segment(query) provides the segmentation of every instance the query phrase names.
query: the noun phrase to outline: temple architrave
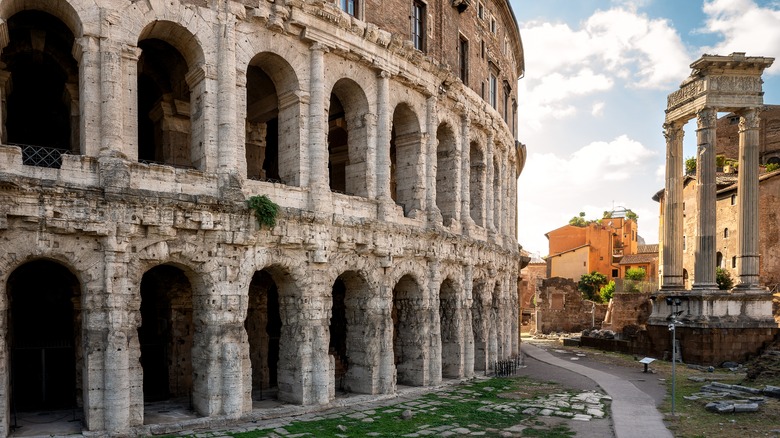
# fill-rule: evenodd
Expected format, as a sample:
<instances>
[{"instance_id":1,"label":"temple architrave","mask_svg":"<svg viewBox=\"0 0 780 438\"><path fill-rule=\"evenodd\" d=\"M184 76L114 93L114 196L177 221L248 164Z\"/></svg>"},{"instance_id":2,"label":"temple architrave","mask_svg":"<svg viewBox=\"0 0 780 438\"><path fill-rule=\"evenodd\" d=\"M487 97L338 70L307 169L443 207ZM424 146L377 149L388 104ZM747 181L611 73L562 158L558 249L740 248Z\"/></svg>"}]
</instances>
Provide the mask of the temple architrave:
<instances>
[{"instance_id":1,"label":"temple architrave","mask_svg":"<svg viewBox=\"0 0 780 438\"><path fill-rule=\"evenodd\" d=\"M661 284L648 325L648 353L658 355L672 350L669 325L674 318L681 352L686 363L717 364L727 360L743 360L773 339L778 330L772 314L772 297L769 291L759 285L758 204L759 143L758 135L760 111L763 105L762 72L773 63L774 58L750 57L741 52L725 56L705 55L691 65L692 73L668 99L664 129L666 140L666 184L663 199L663 231L661 246ZM738 277L733 290L719 290L716 284L716 124L718 112L731 112L739 117L738 232L737 269ZM683 274L683 125L695 116L697 123L696 209L698 213L695 236L685 244L695 245L694 281L690 290L685 290Z\"/></svg>"}]
</instances>

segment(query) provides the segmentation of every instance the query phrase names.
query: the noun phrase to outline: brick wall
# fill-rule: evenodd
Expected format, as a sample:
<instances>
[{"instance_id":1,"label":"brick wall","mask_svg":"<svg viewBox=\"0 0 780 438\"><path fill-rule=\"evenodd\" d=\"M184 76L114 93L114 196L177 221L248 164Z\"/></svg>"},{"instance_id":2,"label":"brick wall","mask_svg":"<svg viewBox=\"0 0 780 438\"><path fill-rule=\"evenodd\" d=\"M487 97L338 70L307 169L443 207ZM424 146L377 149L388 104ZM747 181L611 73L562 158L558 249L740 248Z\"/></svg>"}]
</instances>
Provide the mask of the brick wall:
<instances>
[{"instance_id":1,"label":"brick wall","mask_svg":"<svg viewBox=\"0 0 780 438\"><path fill-rule=\"evenodd\" d=\"M542 280L539 289L539 298L537 302L538 317L537 326L537 331L541 333L560 332L577 332L592 327L594 318L597 327L605 318L607 305L603 304L597 304L583 299L575 281L565 278L556 277ZM593 316L591 311L596 311Z\"/></svg>"}]
</instances>

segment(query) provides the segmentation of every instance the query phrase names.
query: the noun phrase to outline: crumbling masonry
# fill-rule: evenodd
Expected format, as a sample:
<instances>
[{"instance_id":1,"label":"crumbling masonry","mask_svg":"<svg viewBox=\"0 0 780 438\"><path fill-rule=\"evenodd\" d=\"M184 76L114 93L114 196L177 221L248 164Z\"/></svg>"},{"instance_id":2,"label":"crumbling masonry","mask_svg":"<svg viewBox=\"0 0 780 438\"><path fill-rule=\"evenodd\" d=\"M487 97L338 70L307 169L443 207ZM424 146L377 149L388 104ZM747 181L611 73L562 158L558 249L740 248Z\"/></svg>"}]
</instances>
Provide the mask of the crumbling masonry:
<instances>
[{"instance_id":1,"label":"crumbling masonry","mask_svg":"<svg viewBox=\"0 0 780 438\"><path fill-rule=\"evenodd\" d=\"M275 386L278 399L297 404L327 404L339 389L366 394L392 394L398 385L429 385L486 371L492 361L518 354L517 279L520 267L516 231L516 180L525 162L525 147L516 141L517 80L524 68L521 41L508 1L478 1L166 0L0 0L0 334L0 436L8 435L10 410L38 410L77 406L83 413L85 430L123 434L144 423L144 402L185 397L202 417L241 418L252 410L252 391ZM275 228L259 227L245 199L264 194L281 207Z\"/></svg>"}]
</instances>

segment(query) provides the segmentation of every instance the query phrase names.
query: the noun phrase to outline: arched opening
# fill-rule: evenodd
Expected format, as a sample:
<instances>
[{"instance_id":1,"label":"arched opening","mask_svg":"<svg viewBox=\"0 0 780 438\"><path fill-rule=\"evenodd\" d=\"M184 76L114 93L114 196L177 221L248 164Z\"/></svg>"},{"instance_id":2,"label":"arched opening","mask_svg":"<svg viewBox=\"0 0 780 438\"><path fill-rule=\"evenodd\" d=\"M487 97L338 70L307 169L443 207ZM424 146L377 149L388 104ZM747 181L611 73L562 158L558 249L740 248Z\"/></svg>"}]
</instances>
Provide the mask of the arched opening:
<instances>
[{"instance_id":1,"label":"arched opening","mask_svg":"<svg viewBox=\"0 0 780 438\"><path fill-rule=\"evenodd\" d=\"M279 101L277 91L274 83L260 66L250 65L247 71L247 87L246 145L247 178L266 181L281 182L279 167Z\"/></svg>"},{"instance_id":2,"label":"arched opening","mask_svg":"<svg viewBox=\"0 0 780 438\"><path fill-rule=\"evenodd\" d=\"M391 133L390 155L391 167L391 197L398 204L402 206L406 217L416 210L421 210L421 190L423 186L419 173L421 167L422 135L418 118L408 105L402 103L397 106L394 112Z\"/></svg>"},{"instance_id":3,"label":"arched opening","mask_svg":"<svg viewBox=\"0 0 780 438\"><path fill-rule=\"evenodd\" d=\"M423 347L426 334L421 332L421 328L425 326L425 319L415 303L420 302L421 291L416 281L409 275L405 275L398 281L393 290L393 305L391 315L393 323L393 340L394 362L396 369L398 384L418 386L423 385Z\"/></svg>"},{"instance_id":4,"label":"arched opening","mask_svg":"<svg viewBox=\"0 0 780 438\"><path fill-rule=\"evenodd\" d=\"M724 258L722 253L719 250L716 254L716 266L720 268L725 268Z\"/></svg>"},{"instance_id":5,"label":"arched opening","mask_svg":"<svg viewBox=\"0 0 780 438\"><path fill-rule=\"evenodd\" d=\"M175 399L179 399L178 403L190 404L193 384L192 350L194 329L193 320L193 291L190 281L182 269L171 265L159 265L149 270L143 275L140 286L141 304L140 308L141 322L138 332L141 354L140 360L143 371L143 386L144 402L151 402Z\"/></svg>"},{"instance_id":6,"label":"arched opening","mask_svg":"<svg viewBox=\"0 0 780 438\"><path fill-rule=\"evenodd\" d=\"M442 368L442 377L449 378L459 378L462 374L462 359L461 350L462 338L460 313L460 309L457 292L455 285L450 279L446 279L441 285L439 293L439 310L440 322L441 344L442 352L441 356Z\"/></svg>"},{"instance_id":7,"label":"arched opening","mask_svg":"<svg viewBox=\"0 0 780 438\"><path fill-rule=\"evenodd\" d=\"M334 369L334 382L336 390L355 393L373 393L374 384L373 379L375 364L371 345L377 341L378 316L369 304L370 297L368 282L356 271L347 271L340 275L333 284L331 315L329 330L330 335L329 346L329 354L332 358Z\"/></svg>"},{"instance_id":8,"label":"arched opening","mask_svg":"<svg viewBox=\"0 0 780 438\"><path fill-rule=\"evenodd\" d=\"M80 294L80 285L77 279L67 268L53 261L38 260L24 264L12 272L7 282L8 316L9 371L11 412L17 413L66 409L73 409L72 415L82 417L82 375L83 359ZM52 420L47 415L34 418L19 414L16 418L16 425L31 428L41 421ZM54 418L61 418L61 413Z\"/></svg>"},{"instance_id":9,"label":"arched opening","mask_svg":"<svg viewBox=\"0 0 780 438\"><path fill-rule=\"evenodd\" d=\"M367 163L368 126L365 117L369 112L368 101L362 88L353 80L344 78L336 82L331 92L328 113L328 141L329 159L328 164L330 187L332 191L344 193L350 195L368 197L369 177Z\"/></svg>"},{"instance_id":10,"label":"arched opening","mask_svg":"<svg viewBox=\"0 0 780 438\"><path fill-rule=\"evenodd\" d=\"M502 325L503 321L501 313L500 299L501 293L500 285L497 283L494 288L491 301L489 322L488 343L488 368L503 356L503 329Z\"/></svg>"},{"instance_id":11,"label":"arched opening","mask_svg":"<svg viewBox=\"0 0 780 438\"><path fill-rule=\"evenodd\" d=\"M267 270L255 272L249 287L249 302L245 327L248 337L252 378L252 394L253 400L262 400L263 398L276 397L278 382L278 368L282 322L280 314L279 297L279 291L275 281Z\"/></svg>"},{"instance_id":12,"label":"arched opening","mask_svg":"<svg viewBox=\"0 0 780 438\"><path fill-rule=\"evenodd\" d=\"M72 54L74 37L70 29L56 17L43 12L30 10L17 13L8 20L9 44L3 50L0 58L11 78L0 76L0 86L5 87L7 92L4 142L22 147L24 165L60 168L62 154L79 153L79 82L78 65Z\"/></svg>"},{"instance_id":13,"label":"arched opening","mask_svg":"<svg viewBox=\"0 0 780 438\"><path fill-rule=\"evenodd\" d=\"M473 283L472 294L473 298L472 303L472 327L474 342L474 368L475 372L487 372L488 348L487 342L488 334L489 308L485 303L485 291L486 285L481 281L476 281Z\"/></svg>"},{"instance_id":14,"label":"arched opening","mask_svg":"<svg viewBox=\"0 0 780 438\"><path fill-rule=\"evenodd\" d=\"M140 162L155 163L187 168L193 167L193 158L191 149L190 88L185 78L189 70L186 60L178 50L167 42L156 38L149 38L139 41L138 46L142 51L138 61L138 158Z\"/></svg>"},{"instance_id":15,"label":"arched opening","mask_svg":"<svg viewBox=\"0 0 780 438\"><path fill-rule=\"evenodd\" d=\"M328 116L328 153L329 151L328 165L330 189L335 192L346 193L346 169L349 164L349 135L347 128L344 108L340 100L335 94L331 94L330 101L330 106Z\"/></svg>"},{"instance_id":16,"label":"arched opening","mask_svg":"<svg viewBox=\"0 0 780 438\"><path fill-rule=\"evenodd\" d=\"M444 225L449 226L456 216L456 206L458 202L458 197L457 182L459 175L458 169L459 163L456 156L456 138L452 128L446 124L441 124L437 131L437 157L436 180L436 204L441 213Z\"/></svg>"},{"instance_id":17,"label":"arched opening","mask_svg":"<svg viewBox=\"0 0 780 438\"><path fill-rule=\"evenodd\" d=\"M684 289L690 289L689 278L689 277L687 269L683 269L683 283Z\"/></svg>"},{"instance_id":18,"label":"arched opening","mask_svg":"<svg viewBox=\"0 0 780 438\"><path fill-rule=\"evenodd\" d=\"M469 188L470 200L470 214L475 223L480 226L485 226L484 216L485 194L485 176L486 166L483 153L481 147L475 142L470 143L470 175L469 180L470 184Z\"/></svg>"}]
</instances>

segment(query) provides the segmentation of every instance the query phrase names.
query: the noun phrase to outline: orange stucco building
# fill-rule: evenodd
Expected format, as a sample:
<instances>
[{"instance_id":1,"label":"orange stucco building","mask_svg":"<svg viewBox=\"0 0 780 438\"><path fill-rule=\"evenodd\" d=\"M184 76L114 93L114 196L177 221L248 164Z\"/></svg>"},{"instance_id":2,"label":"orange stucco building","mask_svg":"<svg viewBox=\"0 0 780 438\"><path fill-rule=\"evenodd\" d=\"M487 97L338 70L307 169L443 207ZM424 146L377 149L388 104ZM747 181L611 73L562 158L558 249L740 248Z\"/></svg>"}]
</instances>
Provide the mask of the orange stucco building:
<instances>
[{"instance_id":1,"label":"orange stucco building","mask_svg":"<svg viewBox=\"0 0 780 438\"><path fill-rule=\"evenodd\" d=\"M637 254L637 224L635 220L622 217L612 217L589 223L582 227L571 225L566 225L545 234L549 241L549 255L545 258L547 262L547 278L560 277L578 280L584 274L596 271L604 275L609 279L619 278L621 274L619 266L620 260L625 254Z\"/></svg>"}]
</instances>

